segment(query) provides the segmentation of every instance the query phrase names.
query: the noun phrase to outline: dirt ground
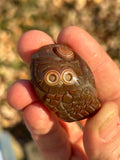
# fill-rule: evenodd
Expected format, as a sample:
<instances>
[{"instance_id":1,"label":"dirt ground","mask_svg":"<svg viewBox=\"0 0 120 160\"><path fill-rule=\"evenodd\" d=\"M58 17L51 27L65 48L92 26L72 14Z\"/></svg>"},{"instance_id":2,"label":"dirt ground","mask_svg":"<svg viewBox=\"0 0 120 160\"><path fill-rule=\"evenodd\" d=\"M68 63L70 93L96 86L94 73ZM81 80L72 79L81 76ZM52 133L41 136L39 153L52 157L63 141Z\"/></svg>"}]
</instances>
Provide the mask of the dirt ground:
<instances>
[{"instance_id":1,"label":"dirt ground","mask_svg":"<svg viewBox=\"0 0 120 160\"><path fill-rule=\"evenodd\" d=\"M18 112L13 109L7 104L6 97L7 90L10 85L15 81L19 79L30 79L28 72L29 68L23 62L20 58L17 53L16 45L18 40L23 33L29 30L34 29L42 30L52 36L56 42L57 36L61 29L67 26L71 25L75 25L81 27L90 33L102 46L120 68L120 0L116 0L112 1L108 0L35 0L13 0L9 1L7 0L2 0L0 3L0 66L0 130L2 131L7 130L13 138L14 148L17 148L15 152L16 152L17 160L35 160L40 159L40 154L30 136L26 128L22 119L22 114Z\"/></svg>"}]
</instances>

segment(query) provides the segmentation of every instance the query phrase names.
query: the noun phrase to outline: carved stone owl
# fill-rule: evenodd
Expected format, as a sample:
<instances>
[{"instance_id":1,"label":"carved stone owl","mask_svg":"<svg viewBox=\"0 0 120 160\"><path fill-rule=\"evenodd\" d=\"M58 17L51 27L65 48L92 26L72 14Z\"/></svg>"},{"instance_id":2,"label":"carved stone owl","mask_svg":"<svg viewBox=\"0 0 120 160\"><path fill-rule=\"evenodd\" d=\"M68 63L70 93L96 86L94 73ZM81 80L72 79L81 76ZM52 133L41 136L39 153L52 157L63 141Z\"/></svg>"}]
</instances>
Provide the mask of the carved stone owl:
<instances>
[{"instance_id":1,"label":"carved stone owl","mask_svg":"<svg viewBox=\"0 0 120 160\"><path fill-rule=\"evenodd\" d=\"M44 46L34 53L31 59L30 72L31 70L31 79L34 86L36 92L41 101L45 104L47 108L54 112L57 116L63 120L68 122L77 121L88 117L96 113L97 111L100 107L101 106L99 100L98 101L97 96L94 78L90 69L83 59L76 53L70 48L64 45L56 44L51 44L53 45Z\"/></svg>"}]
</instances>

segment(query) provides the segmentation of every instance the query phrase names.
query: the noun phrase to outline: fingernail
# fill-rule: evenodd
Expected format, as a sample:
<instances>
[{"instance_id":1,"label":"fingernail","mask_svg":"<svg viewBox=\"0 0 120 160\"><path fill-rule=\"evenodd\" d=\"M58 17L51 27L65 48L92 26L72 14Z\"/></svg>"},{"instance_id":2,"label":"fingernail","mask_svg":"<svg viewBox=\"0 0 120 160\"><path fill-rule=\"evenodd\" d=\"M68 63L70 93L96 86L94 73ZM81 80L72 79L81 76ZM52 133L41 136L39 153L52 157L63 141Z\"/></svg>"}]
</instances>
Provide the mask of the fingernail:
<instances>
[{"instance_id":1,"label":"fingernail","mask_svg":"<svg viewBox=\"0 0 120 160\"><path fill-rule=\"evenodd\" d=\"M115 137L119 132L120 134L120 125L119 114L115 112L117 111L115 110L108 115L107 116L106 118L99 128L99 132L100 136L103 140L103 141L107 142L113 139L113 137Z\"/></svg>"}]
</instances>

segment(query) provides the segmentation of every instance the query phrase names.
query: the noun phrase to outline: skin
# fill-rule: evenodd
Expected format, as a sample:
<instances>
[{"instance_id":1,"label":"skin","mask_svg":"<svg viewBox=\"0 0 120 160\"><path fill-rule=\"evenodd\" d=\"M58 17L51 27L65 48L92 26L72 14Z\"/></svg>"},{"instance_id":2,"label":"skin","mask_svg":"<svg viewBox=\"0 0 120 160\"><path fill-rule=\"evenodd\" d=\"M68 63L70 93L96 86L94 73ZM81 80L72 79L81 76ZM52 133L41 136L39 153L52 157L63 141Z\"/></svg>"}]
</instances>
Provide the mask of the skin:
<instances>
[{"instance_id":1,"label":"skin","mask_svg":"<svg viewBox=\"0 0 120 160\"><path fill-rule=\"evenodd\" d=\"M26 125L38 147L44 160L85 160L119 160L120 158L120 114L120 70L116 65L97 42L86 32L80 28L75 26L71 26L62 30L59 35L57 42L65 44L69 46L74 50L87 62L91 69L94 75L99 98L102 103L102 107L97 113L94 117L78 122L83 126L84 130L83 132L75 122L71 123L67 123L60 120L47 109L38 99L29 80L19 80L12 85L8 90L7 98L10 105L14 108L23 112L23 117ZM50 36L41 31L33 30L27 32L23 34L18 43L18 52L22 59L29 65L31 56L35 50L45 45L51 44L55 43Z\"/></svg>"}]
</instances>

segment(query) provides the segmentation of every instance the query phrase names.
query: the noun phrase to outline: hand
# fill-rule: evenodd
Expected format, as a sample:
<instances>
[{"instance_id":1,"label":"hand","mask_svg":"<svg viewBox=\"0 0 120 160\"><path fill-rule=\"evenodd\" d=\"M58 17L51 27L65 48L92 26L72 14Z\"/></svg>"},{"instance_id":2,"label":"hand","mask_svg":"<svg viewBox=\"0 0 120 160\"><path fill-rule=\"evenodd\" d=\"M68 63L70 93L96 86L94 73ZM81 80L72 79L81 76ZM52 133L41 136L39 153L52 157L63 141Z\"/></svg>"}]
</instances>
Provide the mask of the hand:
<instances>
[{"instance_id":1,"label":"hand","mask_svg":"<svg viewBox=\"0 0 120 160\"><path fill-rule=\"evenodd\" d=\"M79 28L74 26L70 26L62 30L58 37L57 43L61 43L65 44L69 46L78 53L87 62L91 69L94 75L96 83L99 98L102 103L102 107L98 113L94 116L86 121L87 120L83 120L79 122L83 127L84 131L81 130L75 122L71 123L64 122L56 118L38 99L29 80L20 80L16 82L9 88L7 98L10 105L16 109L23 111L23 116L25 123L33 138L40 150L44 160L82 160L116 160L120 159L120 114L119 116L120 108L120 71L115 64L96 41L87 33L83 30ZM31 56L34 52L34 51L43 46L54 43L51 37L50 37L45 33L37 30L33 30L25 33L20 39L18 43L18 51L23 60L29 65Z\"/></svg>"}]
</instances>

